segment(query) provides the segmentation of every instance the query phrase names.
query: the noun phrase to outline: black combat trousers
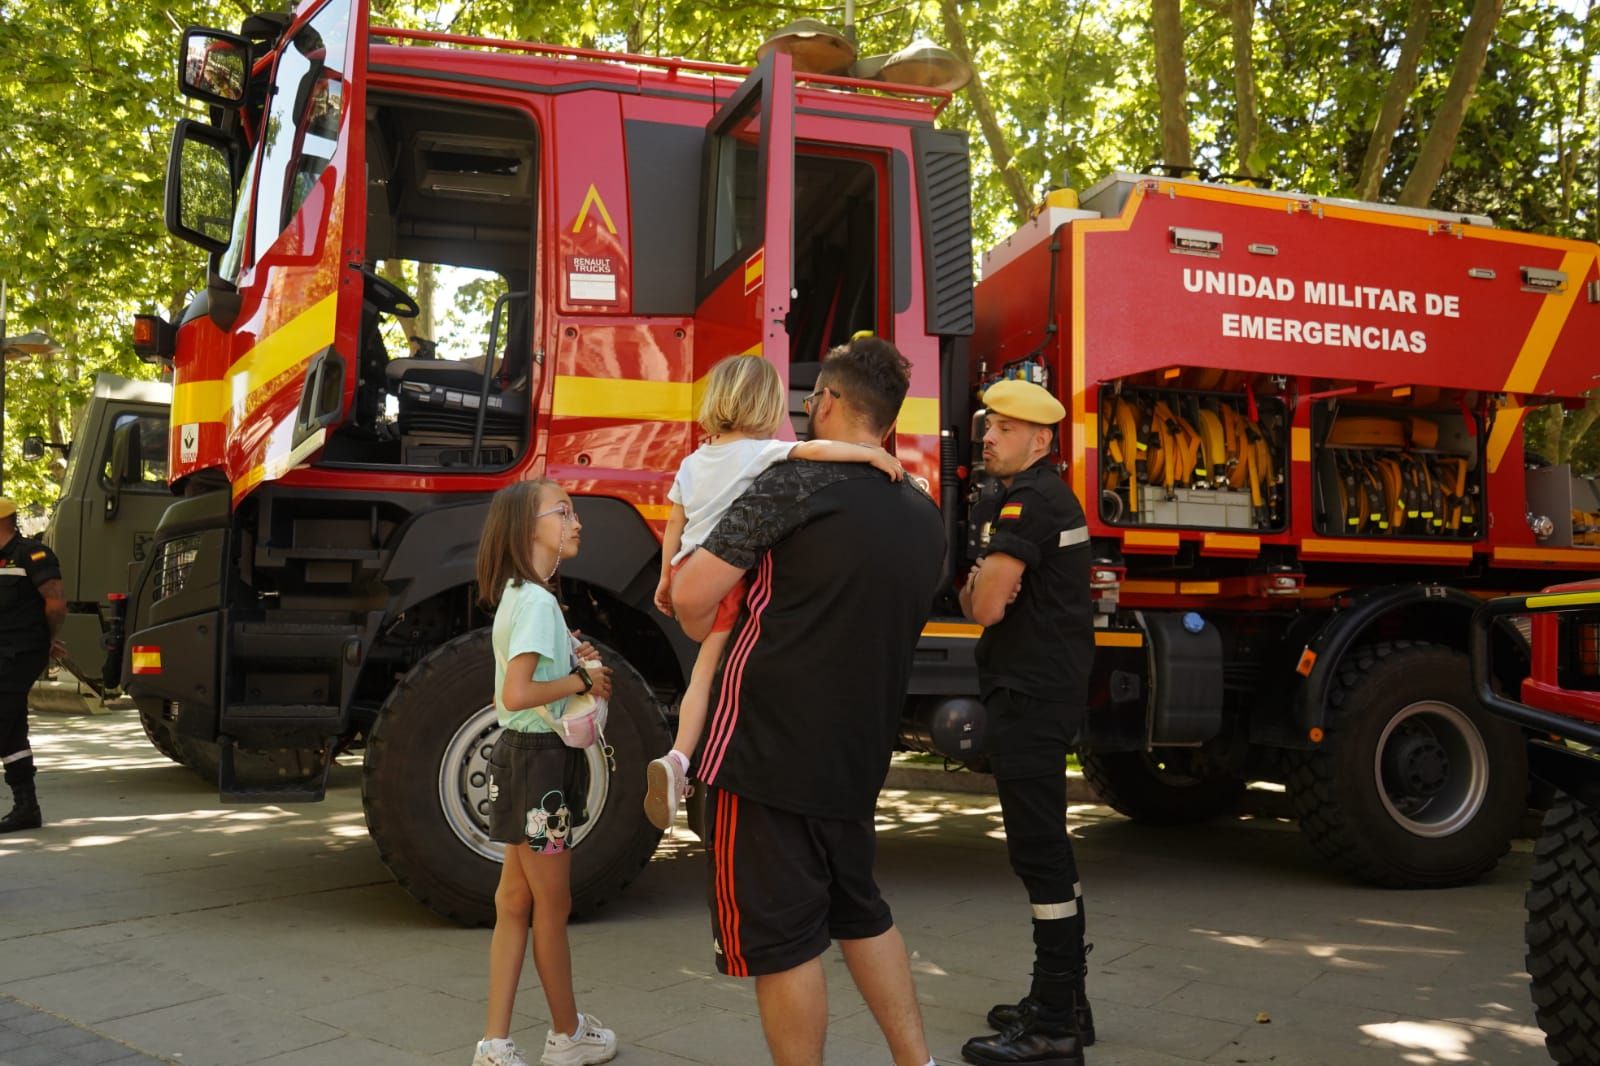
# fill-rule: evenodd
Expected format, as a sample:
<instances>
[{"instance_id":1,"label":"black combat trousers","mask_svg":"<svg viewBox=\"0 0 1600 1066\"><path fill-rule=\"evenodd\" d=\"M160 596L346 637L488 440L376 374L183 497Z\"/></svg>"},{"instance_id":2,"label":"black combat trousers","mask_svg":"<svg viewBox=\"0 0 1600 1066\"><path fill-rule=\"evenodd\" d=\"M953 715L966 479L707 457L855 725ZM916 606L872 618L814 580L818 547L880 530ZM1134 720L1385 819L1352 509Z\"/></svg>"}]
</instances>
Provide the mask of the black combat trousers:
<instances>
[{"instance_id":1,"label":"black combat trousers","mask_svg":"<svg viewBox=\"0 0 1600 1066\"><path fill-rule=\"evenodd\" d=\"M1085 964L1085 921L1082 894L1073 848L1066 826L1066 756L1080 736L1084 711L1081 705L1043 701L1012 690L998 689L987 696L990 759L1001 805L1010 865L1025 887L1032 905L1035 952L1035 995L1044 987L1057 985L1061 976L1081 974Z\"/></svg>"},{"instance_id":2,"label":"black combat trousers","mask_svg":"<svg viewBox=\"0 0 1600 1066\"><path fill-rule=\"evenodd\" d=\"M4 782L12 788L31 786L35 775L35 768L28 736L28 692L0 691L0 762L4 767Z\"/></svg>"}]
</instances>

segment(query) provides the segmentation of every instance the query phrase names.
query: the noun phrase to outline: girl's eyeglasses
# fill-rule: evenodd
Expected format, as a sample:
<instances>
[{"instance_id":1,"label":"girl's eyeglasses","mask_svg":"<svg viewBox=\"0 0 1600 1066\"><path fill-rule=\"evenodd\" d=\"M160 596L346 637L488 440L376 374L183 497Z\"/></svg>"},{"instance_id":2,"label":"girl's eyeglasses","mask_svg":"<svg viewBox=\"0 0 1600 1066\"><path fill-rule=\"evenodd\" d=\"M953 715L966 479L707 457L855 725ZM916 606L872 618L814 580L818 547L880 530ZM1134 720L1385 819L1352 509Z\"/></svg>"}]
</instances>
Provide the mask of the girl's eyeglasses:
<instances>
[{"instance_id":1,"label":"girl's eyeglasses","mask_svg":"<svg viewBox=\"0 0 1600 1066\"><path fill-rule=\"evenodd\" d=\"M564 501L549 509L536 513L535 520L552 515L560 515L563 524L568 524L574 519L574 512L571 503Z\"/></svg>"}]
</instances>

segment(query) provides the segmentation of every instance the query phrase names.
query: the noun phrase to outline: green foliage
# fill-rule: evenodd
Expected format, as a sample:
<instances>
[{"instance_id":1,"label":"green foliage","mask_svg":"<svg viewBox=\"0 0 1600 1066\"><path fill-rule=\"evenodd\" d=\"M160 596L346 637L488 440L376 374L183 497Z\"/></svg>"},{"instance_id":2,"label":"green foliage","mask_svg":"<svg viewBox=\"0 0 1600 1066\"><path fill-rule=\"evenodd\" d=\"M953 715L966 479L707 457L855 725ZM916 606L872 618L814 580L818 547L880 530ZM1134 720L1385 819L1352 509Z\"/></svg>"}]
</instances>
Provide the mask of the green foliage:
<instances>
[{"instance_id":1,"label":"green foliage","mask_svg":"<svg viewBox=\"0 0 1600 1066\"><path fill-rule=\"evenodd\" d=\"M130 314L143 308L174 315L203 278L204 257L166 236L161 218L165 158L174 119L201 111L178 97L173 78L179 27L193 23L236 28L246 4L219 0L9 0L0 11L0 111L8 141L0 151L0 275L10 291L9 334L41 329L64 346L64 353L10 365L4 461L8 489L27 503L43 503L54 493L43 468L21 464L21 436L34 431L60 440L98 370L151 377L124 342ZM1261 139L1253 160L1239 160L1228 3L1193 0L1183 5L1191 133L1198 162L1216 172L1259 169L1277 185L1329 196L1353 189L1405 24L1407 0L1335 5L1323 0L1258 0L1253 28ZM957 9L1017 173L1036 195L1058 185L1085 188L1114 169L1137 170L1157 159L1161 138L1146 0L964 0ZM1595 237L1600 115L1595 70L1600 31L1587 0L1527 0L1505 13L1434 206L1493 215L1506 225L1571 236ZM802 15L840 22L840 0L813 5L737 0L716 4L606 0L374 0L374 23L749 64L768 31ZM1451 74L1471 0L1439 3L1381 189L1388 199L1398 194ZM976 244L984 248L1015 227L1017 208L993 166L968 93L948 107L943 122L970 131L974 145ZM856 25L863 54L893 51L920 34L943 40L938 0L860 0ZM462 320L483 314L483 294L464 287L440 316Z\"/></svg>"}]
</instances>

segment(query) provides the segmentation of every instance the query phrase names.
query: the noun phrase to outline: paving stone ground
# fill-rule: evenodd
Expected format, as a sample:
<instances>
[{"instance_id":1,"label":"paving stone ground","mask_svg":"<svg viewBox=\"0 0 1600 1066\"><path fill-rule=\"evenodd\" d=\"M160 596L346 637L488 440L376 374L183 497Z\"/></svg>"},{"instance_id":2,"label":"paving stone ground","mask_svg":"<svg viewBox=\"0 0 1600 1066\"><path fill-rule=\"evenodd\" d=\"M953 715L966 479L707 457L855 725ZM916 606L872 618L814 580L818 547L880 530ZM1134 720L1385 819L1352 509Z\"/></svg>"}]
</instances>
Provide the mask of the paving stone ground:
<instances>
[{"instance_id":1,"label":"paving stone ground","mask_svg":"<svg viewBox=\"0 0 1600 1066\"><path fill-rule=\"evenodd\" d=\"M90 1064L115 1064L119 1066L138 1066L142 1064L158 1064L164 1061L144 1054L124 1044L110 1040L91 1030L74 1025L60 1017L28 1006L4 995L0 995L0 1066L86 1066Z\"/></svg>"},{"instance_id":2,"label":"paving stone ground","mask_svg":"<svg viewBox=\"0 0 1600 1066\"><path fill-rule=\"evenodd\" d=\"M481 1024L488 932L459 929L431 915L392 883L363 828L357 766L339 767L327 802L309 806L222 806L208 787L149 748L131 714L91 718L35 718L46 829L0 838L0 1064L73 1063L71 1048L41 1044L47 1034L186 1066L413 1066L467 1063ZM1481 884L1449 891L1387 892L1350 884L1332 875L1287 822L1259 815L1166 832L1136 826L1098 806L1072 810L1094 948L1090 981L1100 1041L1087 1057L1092 1066L1548 1064L1531 1012L1523 963L1521 899L1530 864L1525 841ZM1026 898L1006 866L997 804L991 795L887 790L879 809L880 878L911 949L930 1039L940 1063L953 1063L990 1004L1023 990L1031 947ZM742 1066L766 1061L751 983L714 975L699 842L681 832L601 918L572 926L579 1003L619 1031L622 1063ZM826 959L830 988L829 1063L886 1065L889 1056L835 952ZM532 965L525 968L513 1036L537 1047L547 1020Z\"/></svg>"}]
</instances>

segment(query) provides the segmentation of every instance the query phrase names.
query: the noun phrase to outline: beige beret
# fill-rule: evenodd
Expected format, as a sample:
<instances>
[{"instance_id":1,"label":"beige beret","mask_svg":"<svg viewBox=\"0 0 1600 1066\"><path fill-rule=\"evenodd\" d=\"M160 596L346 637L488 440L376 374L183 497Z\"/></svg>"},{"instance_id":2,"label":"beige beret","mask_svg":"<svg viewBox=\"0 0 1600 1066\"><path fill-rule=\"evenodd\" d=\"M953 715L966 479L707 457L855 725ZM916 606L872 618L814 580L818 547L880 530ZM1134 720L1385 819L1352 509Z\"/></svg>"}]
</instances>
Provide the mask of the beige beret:
<instances>
[{"instance_id":1,"label":"beige beret","mask_svg":"<svg viewBox=\"0 0 1600 1066\"><path fill-rule=\"evenodd\" d=\"M982 401L989 410L1007 417L1040 425L1053 427L1066 417L1065 407L1048 390L1037 384L1020 380L1002 380L990 386L982 395Z\"/></svg>"},{"instance_id":2,"label":"beige beret","mask_svg":"<svg viewBox=\"0 0 1600 1066\"><path fill-rule=\"evenodd\" d=\"M10 499L0 495L0 518L9 517L15 515L17 508L15 503Z\"/></svg>"}]
</instances>

